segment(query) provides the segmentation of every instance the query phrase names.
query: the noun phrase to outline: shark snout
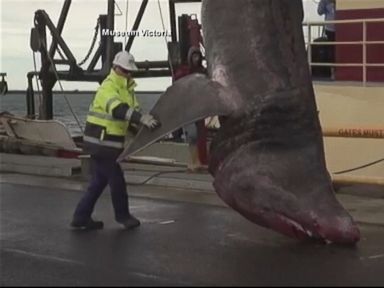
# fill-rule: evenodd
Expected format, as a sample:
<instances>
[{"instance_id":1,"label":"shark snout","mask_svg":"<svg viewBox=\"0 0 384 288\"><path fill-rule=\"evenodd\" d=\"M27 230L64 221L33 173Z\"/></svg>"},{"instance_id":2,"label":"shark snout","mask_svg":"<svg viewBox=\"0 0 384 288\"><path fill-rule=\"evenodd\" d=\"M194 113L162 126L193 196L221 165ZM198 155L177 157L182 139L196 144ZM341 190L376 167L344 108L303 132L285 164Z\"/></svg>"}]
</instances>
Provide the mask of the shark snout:
<instances>
[{"instance_id":1,"label":"shark snout","mask_svg":"<svg viewBox=\"0 0 384 288\"><path fill-rule=\"evenodd\" d=\"M216 171L214 185L217 192L224 202L248 219L255 223L295 239L304 240L319 240L326 243L353 244L360 240L360 231L348 212L339 202L334 192L328 175L322 171L320 165L316 165L309 172L308 168L311 164L307 157L301 157L302 154L309 155L316 153L309 148L300 150L298 155L296 150L292 150L288 155L279 153L277 156L271 151L264 150L262 155L257 155L261 148L255 149L251 145L243 147L235 153ZM295 166L290 164L295 160Z\"/></svg>"},{"instance_id":2,"label":"shark snout","mask_svg":"<svg viewBox=\"0 0 384 288\"><path fill-rule=\"evenodd\" d=\"M328 244L332 243L343 244L356 244L360 239L360 232L356 223L346 210L339 205L331 205L327 207L333 209L320 210L316 209L310 210L307 202L305 206L299 201L294 204L295 210L289 209L283 209L265 217L269 227L286 235L301 240L319 240Z\"/></svg>"},{"instance_id":3,"label":"shark snout","mask_svg":"<svg viewBox=\"0 0 384 288\"><path fill-rule=\"evenodd\" d=\"M314 216L314 213L303 213L291 215L285 211L276 212L262 213L255 212L253 216L254 220L258 217L265 226L292 238L295 238L299 240L317 240L322 241L328 244L334 243L341 244L354 244L360 240L360 232L356 224L349 215L337 216L331 217L318 215Z\"/></svg>"},{"instance_id":4,"label":"shark snout","mask_svg":"<svg viewBox=\"0 0 384 288\"><path fill-rule=\"evenodd\" d=\"M343 216L325 217L317 216L313 221L313 228L311 229L317 237L323 240L327 243L352 244L357 243L360 239L360 232L357 225L349 215L341 215Z\"/></svg>"}]
</instances>

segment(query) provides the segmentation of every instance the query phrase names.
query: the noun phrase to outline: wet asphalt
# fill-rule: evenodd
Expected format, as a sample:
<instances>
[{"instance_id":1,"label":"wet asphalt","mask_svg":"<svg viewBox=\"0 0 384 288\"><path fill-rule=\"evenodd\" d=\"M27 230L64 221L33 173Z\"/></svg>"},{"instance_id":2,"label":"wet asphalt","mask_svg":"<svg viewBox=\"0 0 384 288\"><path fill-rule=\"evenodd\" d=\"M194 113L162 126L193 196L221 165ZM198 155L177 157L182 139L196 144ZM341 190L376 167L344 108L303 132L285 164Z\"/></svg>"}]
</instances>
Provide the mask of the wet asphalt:
<instances>
[{"instance_id":1,"label":"wet asphalt","mask_svg":"<svg viewBox=\"0 0 384 288\"><path fill-rule=\"evenodd\" d=\"M137 230L125 231L113 218L113 210L109 194L104 193L97 204L94 218L104 221L105 229L97 231L75 231L68 228L72 213L81 195L78 191L10 184L0 184L0 209L1 286L181 286L344 286L384 286L384 226L361 225L362 239L354 248L295 241L253 224L228 208L192 203L130 197L131 212L141 220L142 224Z\"/></svg>"}]
</instances>

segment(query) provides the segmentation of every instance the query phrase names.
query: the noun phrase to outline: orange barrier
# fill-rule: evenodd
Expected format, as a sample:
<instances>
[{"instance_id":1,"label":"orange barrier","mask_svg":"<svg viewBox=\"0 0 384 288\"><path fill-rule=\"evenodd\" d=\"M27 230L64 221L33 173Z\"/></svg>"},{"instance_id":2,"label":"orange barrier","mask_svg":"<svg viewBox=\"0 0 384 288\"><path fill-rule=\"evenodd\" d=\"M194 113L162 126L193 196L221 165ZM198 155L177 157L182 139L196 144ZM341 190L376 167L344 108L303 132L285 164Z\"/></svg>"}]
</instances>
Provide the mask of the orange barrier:
<instances>
[{"instance_id":1,"label":"orange barrier","mask_svg":"<svg viewBox=\"0 0 384 288\"><path fill-rule=\"evenodd\" d=\"M338 128L332 127L323 128L323 136L328 137L335 137L356 138L363 138L380 139L384 139L384 127L380 128L364 127L366 128L348 127L342 127Z\"/></svg>"},{"instance_id":2,"label":"orange barrier","mask_svg":"<svg viewBox=\"0 0 384 288\"><path fill-rule=\"evenodd\" d=\"M362 184L375 185L384 186L384 178L380 177L361 176L357 176L347 175L349 176L343 175L332 175L332 181L334 184L345 185L351 185Z\"/></svg>"}]
</instances>

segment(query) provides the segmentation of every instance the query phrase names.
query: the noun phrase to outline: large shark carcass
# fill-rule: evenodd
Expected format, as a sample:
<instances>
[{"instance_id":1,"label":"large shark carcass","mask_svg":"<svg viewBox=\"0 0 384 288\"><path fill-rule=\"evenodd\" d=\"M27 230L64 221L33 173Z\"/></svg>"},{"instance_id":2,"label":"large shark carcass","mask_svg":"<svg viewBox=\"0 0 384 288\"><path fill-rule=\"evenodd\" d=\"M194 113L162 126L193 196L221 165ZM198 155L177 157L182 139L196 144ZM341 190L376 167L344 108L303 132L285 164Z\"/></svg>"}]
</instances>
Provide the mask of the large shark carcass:
<instances>
[{"instance_id":1,"label":"large shark carcass","mask_svg":"<svg viewBox=\"0 0 384 288\"><path fill-rule=\"evenodd\" d=\"M321 129L307 61L302 28L303 11L302 0L202 0L202 22L209 76L194 74L176 81L160 98L150 113L160 119L162 126L154 131L142 128L131 144L121 155L119 160L142 149L179 127L209 116L224 115L226 119L211 144L209 170L214 177L214 188L223 201L251 221L291 237L302 239L312 238L332 242L349 244L358 242L360 236L359 229L351 217L336 199L330 176L326 168Z\"/></svg>"}]
</instances>

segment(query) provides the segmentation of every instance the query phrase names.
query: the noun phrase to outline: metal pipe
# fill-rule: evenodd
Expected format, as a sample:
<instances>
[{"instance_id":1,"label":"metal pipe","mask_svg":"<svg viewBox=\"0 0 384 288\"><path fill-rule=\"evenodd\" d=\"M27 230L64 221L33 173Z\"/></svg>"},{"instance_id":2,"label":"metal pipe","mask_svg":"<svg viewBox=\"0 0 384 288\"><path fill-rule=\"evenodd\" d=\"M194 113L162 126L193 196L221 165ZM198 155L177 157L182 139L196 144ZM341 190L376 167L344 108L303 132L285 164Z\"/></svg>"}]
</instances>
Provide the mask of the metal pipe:
<instances>
[{"instance_id":1,"label":"metal pipe","mask_svg":"<svg viewBox=\"0 0 384 288\"><path fill-rule=\"evenodd\" d=\"M364 20L363 25L363 84L364 88L366 86L367 78L367 66L366 68L367 60L367 49L366 45L367 35L367 24Z\"/></svg>"},{"instance_id":2,"label":"metal pipe","mask_svg":"<svg viewBox=\"0 0 384 288\"><path fill-rule=\"evenodd\" d=\"M37 28L40 36L41 48L40 52L41 56L41 68L40 73L42 85L42 97L41 110L39 114L39 119L52 119L53 115L53 109L52 88L54 85L55 81L51 82L52 75L49 70L51 64L49 60L47 48L46 29L47 23L49 19L48 15L43 10L39 10L35 12L35 25ZM50 24L54 27L51 21Z\"/></svg>"},{"instance_id":3,"label":"metal pipe","mask_svg":"<svg viewBox=\"0 0 384 288\"><path fill-rule=\"evenodd\" d=\"M70 66L70 62L68 60L60 59L57 59L53 60L54 64L64 65L68 65L69 64Z\"/></svg>"},{"instance_id":4,"label":"metal pipe","mask_svg":"<svg viewBox=\"0 0 384 288\"><path fill-rule=\"evenodd\" d=\"M177 33L176 22L176 17L175 4L174 0L169 0L169 10L170 18L171 36L172 42L176 42L177 40L177 36L176 31Z\"/></svg>"},{"instance_id":5,"label":"metal pipe","mask_svg":"<svg viewBox=\"0 0 384 288\"><path fill-rule=\"evenodd\" d=\"M87 69L88 73L89 72L93 71L96 65L102 54L102 46L100 45L96 51L96 52L89 65Z\"/></svg>"},{"instance_id":6,"label":"metal pipe","mask_svg":"<svg viewBox=\"0 0 384 288\"><path fill-rule=\"evenodd\" d=\"M101 57L102 69L101 67L102 71L106 62L106 48L107 46L108 34L104 34L103 31L104 29L107 30L107 19L108 15L101 15L99 16L100 32L100 43L99 48L101 53Z\"/></svg>"},{"instance_id":7,"label":"metal pipe","mask_svg":"<svg viewBox=\"0 0 384 288\"><path fill-rule=\"evenodd\" d=\"M144 69L148 70L151 68L169 68L169 62L167 61L144 61L140 62L136 62L136 66L140 69Z\"/></svg>"},{"instance_id":8,"label":"metal pipe","mask_svg":"<svg viewBox=\"0 0 384 288\"><path fill-rule=\"evenodd\" d=\"M371 18L369 19L360 19L342 20L335 20L329 21L331 20L323 21L317 21L303 22L302 25L306 25L310 24L314 26L323 26L326 24L345 24L360 23L364 22L369 23L376 23L383 22L384 20L384 18ZM180 0L175 0L178 2L180 2Z\"/></svg>"},{"instance_id":9,"label":"metal pipe","mask_svg":"<svg viewBox=\"0 0 384 288\"><path fill-rule=\"evenodd\" d=\"M26 93L27 112L27 118L34 119L35 117L35 110L34 95L33 82L32 80L36 73L32 72L29 72L27 75L28 85Z\"/></svg>"},{"instance_id":10,"label":"metal pipe","mask_svg":"<svg viewBox=\"0 0 384 288\"><path fill-rule=\"evenodd\" d=\"M42 115L40 115L40 119L48 120L53 119L53 96L52 89L56 81L57 80L53 77L51 73L47 72L43 77L42 75Z\"/></svg>"},{"instance_id":11,"label":"metal pipe","mask_svg":"<svg viewBox=\"0 0 384 288\"><path fill-rule=\"evenodd\" d=\"M356 127L342 127L334 128L328 127L322 129L323 136L328 137L334 137L355 138L359 138L380 139L384 139L384 127L379 128L373 127L358 128Z\"/></svg>"},{"instance_id":12,"label":"metal pipe","mask_svg":"<svg viewBox=\"0 0 384 288\"><path fill-rule=\"evenodd\" d=\"M71 0L65 0L58 22L57 27L58 34L61 35L69 10L71 4ZM57 47L57 42L55 38L53 38L52 41L51 46L49 50L49 54L52 59L54 58Z\"/></svg>"},{"instance_id":13,"label":"metal pipe","mask_svg":"<svg viewBox=\"0 0 384 288\"><path fill-rule=\"evenodd\" d=\"M311 42L312 42L311 27L312 27L309 23L308 28L308 45L307 50L308 62L311 75L312 73L311 65L312 61L312 51Z\"/></svg>"},{"instance_id":14,"label":"metal pipe","mask_svg":"<svg viewBox=\"0 0 384 288\"><path fill-rule=\"evenodd\" d=\"M137 31L137 29L138 29L147 5L148 4L148 0L143 0L142 2L139 10L134 24L131 31ZM126 45L125 50L129 52L132 46L134 38L135 38L135 33L131 33L134 35L130 35L130 36Z\"/></svg>"},{"instance_id":15,"label":"metal pipe","mask_svg":"<svg viewBox=\"0 0 384 288\"><path fill-rule=\"evenodd\" d=\"M47 43L46 36L46 20L42 14L40 10L35 12L35 14L34 23L39 35L39 40L41 44L39 45L40 49L41 63L41 72L43 73L47 70L49 69L49 63L47 55L47 51L42 47L46 47Z\"/></svg>"},{"instance_id":16,"label":"metal pipe","mask_svg":"<svg viewBox=\"0 0 384 288\"><path fill-rule=\"evenodd\" d=\"M133 77L138 78L145 78L150 77L148 78L157 77L170 77L172 74L170 69L162 69L158 70L140 71L133 72Z\"/></svg>"},{"instance_id":17,"label":"metal pipe","mask_svg":"<svg viewBox=\"0 0 384 288\"><path fill-rule=\"evenodd\" d=\"M45 23L48 27L52 34L53 39L55 39L62 49L64 53L70 62L71 63L76 64L76 60L69 48L61 36L48 15L44 10L39 10L40 15L43 17L46 23Z\"/></svg>"},{"instance_id":18,"label":"metal pipe","mask_svg":"<svg viewBox=\"0 0 384 288\"><path fill-rule=\"evenodd\" d=\"M58 71L58 75L61 80L85 82L92 81L101 83L105 78L105 75L103 70L97 70L99 71L91 72L85 72L82 76L81 74L81 78L79 77L75 79L67 72L69 71ZM170 69L160 69L156 70L142 70L133 72L132 74L134 78L145 78L166 77L170 77L171 73Z\"/></svg>"},{"instance_id":19,"label":"metal pipe","mask_svg":"<svg viewBox=\"0 0 384 288\"><path fill-rule=\"evenodd\" d=\"M111 69L113 58L113 49L114 37L113 35L109 35L107 36L106 47L106 57L102 70L104 71L108 71ZM107 21L106 28L110 31L114 31L114 8L115 4L114 0L108 0L108 4Z\"/></svg>"},{"instance_id":20,"label":"metal pipe","mask_svg":"<svg viewBox=\"0 0 384 288\"><path fill-rule=\"evenodd\" d=\"M202 2L202 0L174 0L175 3L197 3Z\"/></svg>"},{"instance_id":21,"label":"metal pipe","mask_svg":"<svg viewBox=\"0 0 384 288\"><path fill-rule=\"evenodd\" d=\"M342 185L347 185L366 184L373 185L384 186L384 178L382 177L359 176L348 175L332 175L332 180L333 184L344 186Z\"/></svg>"}]
</instances>

